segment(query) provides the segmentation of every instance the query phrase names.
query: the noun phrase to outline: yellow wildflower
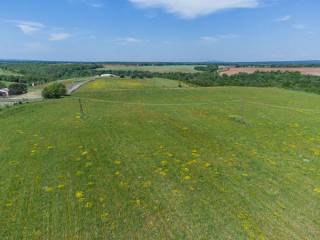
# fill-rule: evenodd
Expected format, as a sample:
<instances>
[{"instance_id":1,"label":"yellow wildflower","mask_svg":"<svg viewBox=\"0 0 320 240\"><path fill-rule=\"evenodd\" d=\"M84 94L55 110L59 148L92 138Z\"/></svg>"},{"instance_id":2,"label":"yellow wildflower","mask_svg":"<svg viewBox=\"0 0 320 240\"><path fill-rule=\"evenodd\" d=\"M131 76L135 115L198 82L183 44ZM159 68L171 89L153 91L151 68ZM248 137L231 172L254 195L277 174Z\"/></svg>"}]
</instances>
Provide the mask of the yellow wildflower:
<instances>
[{"instance_id":1,"label":"yellow wildflower","mask_svg":"<svg viewBox=\"0 0 320 240\"><path fill-rule=\"evenodd\" d=\"M183 180L187 180L186 181L191 179L191 176L188 175L188 176L183 177Z\"/></svg>"},{"instance_id":2,"label":"yellow wildflower","mask_svg":"<svg viewBox=\"0 0 320 240\"><path fill-rule=\"evenodd\" d=\"M44 191L48 193L53 192L54 191L53 187L50 187L46 186L45 188L44 186Z\"/></svg>"},{"instance_id":3,"label":"yellow wildflower","mask_svg":"<svg viewBox=\"0 0 320 240\"><path fill-rule=\"evenodd\" d=\"M143 187L146 188L147 188L151 187L152 183L151 181L147 181L143 183Z\"/></svg>"},{"instance_id":4,"label":"yellow wildflower","mask_svg":"<svg viewBox=\"0 0 320 240\"><path fill-rule=\"evenodd\" d=\"M109 214L105 212L101 214L100 217L102 221L106 221L108 219L109 215Z\"/></svg>"},{"instance_id":5,"label":"yellow wildflower","mask_svg":"<svg viewBox=\"0 0 320 240\"><path fill-rule=\"evenodd\" d=\"M93 207L93 203L91 202L87 202L85 205L85 207L89 209Z\"/></svg>"},{"instance_id":6,"label":"yellow wildflower","mask_svg":"<svg viewBox=\"0 0 320 240\"><path fill-rule=\"evenodd\" d=\"M117 160L113 162L117 165L121 165L121 161L119 160Z\"/></svg>"},{"instance_id":7,"label":"yellow wildflower","mask_svg":"<svg viewBox=\"0 0 320 240\"><path fill-rule=\"evenodd\" d=\"M88 154L88 151L84 151L84 153L83 151L81 155L84 156Z\"/></svg>"},{"instance_id":8,"label":"yellow wildflower","mask_svg":"<svg viewBox=\"0 0 320 240\"><path fill-rule=\"evenodd\" d=\"M75 194L76 198L79 199L83 199L84 197L84 192L82 191L77 191Z\"/></svg>"},{"instance_id":9,"label":"yellow wildflower","mask_svg":"<svg viewBox=\"0 0 320 240\"><path fill-rule=\"evenodd\" d=\"M160 162L162 163L160 164L164 165L164 166L168 164L168 161L164 160Z\"/></svg>"},{"instance_id":10,"label":"yellow wildflower","mask_svg":"<svg viewBox=\"0 0 320 240\"><path fill-rule=\"evenodd\" d=\"M65 188L65 185L63 184L59 184L58 186L58 190L59 189L61 190Z\"/></svg>"},{"instance_id":11,"label":"yellow wildflower","mask_svg":"<svg viewBox=\"0 0 320 240\"><path fill-rule=\"evenodd\" d=\"M314 191L315 193L319 193L320 195L320 186L319 188L315 188Z\"/></svg>"},{"instance_id":12,"label":"yellow wildflower","mask_svg":"<svg viewBox=\"0 0 320 240\"><path fill-rule=\"evenodd\" d=\"M209 168L211 165L210 163L205 163L204 166L205 168Z\"/></svg>"}]
</instances>

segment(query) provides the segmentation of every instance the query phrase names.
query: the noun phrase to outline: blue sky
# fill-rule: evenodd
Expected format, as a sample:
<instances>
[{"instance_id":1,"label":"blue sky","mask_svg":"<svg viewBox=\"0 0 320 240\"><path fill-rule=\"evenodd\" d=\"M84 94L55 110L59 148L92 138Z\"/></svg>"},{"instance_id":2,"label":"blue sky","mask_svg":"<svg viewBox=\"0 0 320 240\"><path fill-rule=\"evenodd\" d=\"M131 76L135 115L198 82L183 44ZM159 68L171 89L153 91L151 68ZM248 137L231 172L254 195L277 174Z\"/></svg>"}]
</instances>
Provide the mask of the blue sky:
<instances>
[{"instance_id":1,"label":"blue sky","mask_svg":"<svg viewBox=\"0 0 320 240\"><path fill-rule=\"evenodd\" d=\"M53 0L2 0L0 6L0 59L21 59L87 61L208 61L212 60L229 61L302 60L320 59L320 19L319 14L320 0Z\"/></svg>"}]
</instances>

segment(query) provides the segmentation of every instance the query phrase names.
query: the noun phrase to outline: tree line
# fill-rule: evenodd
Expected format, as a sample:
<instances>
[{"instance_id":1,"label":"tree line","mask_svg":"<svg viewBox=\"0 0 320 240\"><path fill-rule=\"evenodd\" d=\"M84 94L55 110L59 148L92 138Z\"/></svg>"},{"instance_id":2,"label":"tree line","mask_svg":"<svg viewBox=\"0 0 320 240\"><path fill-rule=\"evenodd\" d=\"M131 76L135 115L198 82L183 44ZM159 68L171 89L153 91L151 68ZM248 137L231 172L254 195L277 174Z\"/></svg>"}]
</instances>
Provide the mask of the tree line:
<instances>
[{"instance_id":1,"label":"tree line","mask_svg":"<svg viewBox=\"0 0 320 240\"><path fill-rule=\"evenodd\" d=\"M37 63L15 63L13 64L1 64L0 67L1 68L16 74L12 75L0 75L0 81L14 82L19 83L24 83L29 84L34 83L38 84L41 83L45 83L58 80L70 78L92 76L97 74L96 69L104 66L97 64L59 64Z\"/></svg>"},{"instance_id":2,"label":"tree line","mask_svg":"<svg viewBox=\"0 0 320 240\"><path fill-rule=\"evenodd\" d=\"M0 76L0 82L4 81L29 84L34 83L45 83L62 79L92 76L104 74L113 74L121 77L142 78L150 78L157 77L181 81L196 86L210 87L211 86L240 86L263 87L277 87L312 92L320 94L320 77L316 76L304 75L298 72L282 72L278 71L270 72L241 73L229 76L218 72L219 68L217 64L201 65L194 67L199 72L193 73L173 72L163 73L146 71L130 70L101 70L102 64L89 64L74 63L70 64L64 63L15 63L0 64L0 67L15 74Z\"/></svg>"},{"instance_id":3,"label":"tree line","mask_svg":"<svg viewBox=\"0 0 320 240\"><path fill-rule=\"evenodd\" d=\"M311 92L320 94L320 77L308 75L304 75L299 72L283 72L279 71L269 72L257 72L249 74L247 73L241 73L234 75L219 74L217 65L209 65L207 66L198 66L196 70L201 71L197 73L183 73L179 72L161 73L154 72L136 71L104 70L103 73L107 73L117 75L121 77L142 78L153 78L151 77L163 78L182 81L188 84L191 84L195 86L209 87L214 86L237 86L260 87L276 87Z\"/></svg>"}]
</instances>

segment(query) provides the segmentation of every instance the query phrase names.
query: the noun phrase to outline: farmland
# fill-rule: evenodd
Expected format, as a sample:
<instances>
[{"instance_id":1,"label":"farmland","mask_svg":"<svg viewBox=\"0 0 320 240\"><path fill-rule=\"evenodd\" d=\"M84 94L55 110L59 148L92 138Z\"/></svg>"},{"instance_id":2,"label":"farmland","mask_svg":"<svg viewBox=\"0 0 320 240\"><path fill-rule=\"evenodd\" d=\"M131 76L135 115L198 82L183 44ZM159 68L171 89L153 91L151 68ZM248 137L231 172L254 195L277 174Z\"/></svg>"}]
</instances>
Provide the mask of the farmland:
<instances>
[{"instance_id":1,"label":"farmland","mask_svg":"<svg viewBox=\"0 0 320 240\"><path fill-rule=\"evenodd\" d=\"M307 75L320 76L320 68L318 67L229 67L224 70L220 72L221 74L234 75L241 73L246 73L250 74L256 72L256 71L263 72L270 72L274 71L287 72L299 72L302 74Z\"/></svg>"},{"instance_id":2,"label":"farmland","mask_svg":"<svg viewBox=\"0 0 320 240\"><path fill-rule=\"evenodd\" d=\"M193 73L198 72L193 68L197 65L161 65L147 66L131 65L111 64L107 64L100 70L104 70L123 71L146 71L163 73L172 72Z\"/></svg>"},{"instance_id":3,"label":"farmland","mask_svg":"<svg viewBox=\"0 0 320 240\"><path fill-rule=\"evenodd\" d=\"M114 78L97 80L89 83L72 96L62 99L22 105L0 111L0 124L6 127L1 130L0 141L0 239L6 239L317 239L320 234L320 175L319 171L320 143L320 95L270 88L225 87L205 88L193 88L174 80Z\"/></svg>"}]
</instances>

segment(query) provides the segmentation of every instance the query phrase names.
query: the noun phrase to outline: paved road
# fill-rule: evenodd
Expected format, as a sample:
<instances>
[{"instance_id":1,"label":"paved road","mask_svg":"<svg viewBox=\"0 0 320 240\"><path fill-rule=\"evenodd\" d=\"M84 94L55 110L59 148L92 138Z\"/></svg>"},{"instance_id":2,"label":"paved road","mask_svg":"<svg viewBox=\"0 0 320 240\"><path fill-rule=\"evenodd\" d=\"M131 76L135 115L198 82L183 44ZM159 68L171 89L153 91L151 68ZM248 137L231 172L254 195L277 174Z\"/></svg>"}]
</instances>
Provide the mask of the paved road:
<instances>
[{"instance_id":1,"label":"paved road","mask_svg":"<svg viewBox=\"0 0 320 240\"><path fill-rule=\"evenodd\" d=\"M71 94L76 91L84 85L92 81L96 80L96 77L89 79L85 81L76 83L71 85L71 86L68 87L67 93L70 94Z\"/></svg>"},{"instance_id":2,"label":"paved road","mask_svg":"<svg viewBox=\"0 0 320 240\"><path fill-rule=\"evenodd\" d=\"M5 98L0 98L0 107L2 107L8 105L12 105L16 103L22 102L29 102L42 101L43 99L41 95L41 89L36 89L38 90L34 90L22 95ZM87 80L75 83L68 86L67 91L68 94L71 94L76 91L84 85L92 81L96 80L97 77L94 77Z\"/></svg>"}]
</instances>

